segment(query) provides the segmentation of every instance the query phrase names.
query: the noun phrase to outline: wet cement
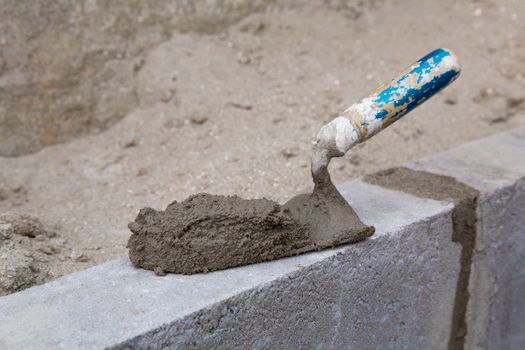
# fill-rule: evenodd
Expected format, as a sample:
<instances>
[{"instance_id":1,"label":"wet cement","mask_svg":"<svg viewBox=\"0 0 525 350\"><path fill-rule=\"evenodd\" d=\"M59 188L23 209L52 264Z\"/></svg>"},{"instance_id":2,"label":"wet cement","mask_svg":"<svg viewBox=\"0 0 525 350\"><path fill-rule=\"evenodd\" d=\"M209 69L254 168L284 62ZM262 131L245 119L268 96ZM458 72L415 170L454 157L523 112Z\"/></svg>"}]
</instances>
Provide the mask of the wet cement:
<instances>
[{"instance_id":1,"label":"wet cement","mask_svg":"<svg viewBox=\"0 0 525 350\"><path fill-rule=\"evenodd\" d=\"M401 167L384 170L374 174L368 175L364 178L366 182L421 197L450 202L454 203L454 208L452 213L453 225L453 232L452 241L460 243L462 247L460 262L460 271L456 288L450 339L448 345L449 350L464 349L465 339L467 331L466 313L469 296L468 287L476 236L476 230L477 216L476 211L479 194L477 190L450 177Z\"/></svg>"},{"instance_id":2,"label":"wet cement","mask_svg":"<svg viewBox=\"0 0 525 350\"><path fill-rule=\"evenodd\" d=\"M375 228L364 225L354 211L339 193L330 180L329 174L326 170L322 176L317 177L313 193L298 195L283 205L267 199L243 199L237 196L220 196L203 193L192 196L182 202L173 202L163 211L157 211L151 208L141 209L135 221L128 226L132 233L128 243L130 259L134 266L152 270L161 275L169 272L184 274L206 272L281 258L319 249L357 242L365 239L373 234Z\"/></svg>"}]
</instances>

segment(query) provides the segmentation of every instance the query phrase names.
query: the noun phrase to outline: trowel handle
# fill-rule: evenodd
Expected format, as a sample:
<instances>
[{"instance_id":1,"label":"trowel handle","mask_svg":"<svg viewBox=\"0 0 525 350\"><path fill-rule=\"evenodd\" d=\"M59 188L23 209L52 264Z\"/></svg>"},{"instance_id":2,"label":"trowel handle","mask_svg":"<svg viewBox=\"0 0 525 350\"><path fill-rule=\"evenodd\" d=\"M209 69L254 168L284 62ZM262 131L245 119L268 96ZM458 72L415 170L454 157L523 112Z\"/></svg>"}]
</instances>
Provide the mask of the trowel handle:
<instances>
[{"instance_id":1,"label":"trowel handle","mask_svg":"<svg viewBox=\"0 0 525 350\"><path fill-rule=\"evenodd\" d=\"M317 143L326 148L331 148L331 153L335 156L340 156L344 154L355 145L371 137L397 120L448 85L457 78L460 72L460 67L454 52L441 48L431 52L422 58L391 82L381 87L368 97L356 103L347 109L342 115L323 127L319 133Z\"/></svg>"}]
</instances>

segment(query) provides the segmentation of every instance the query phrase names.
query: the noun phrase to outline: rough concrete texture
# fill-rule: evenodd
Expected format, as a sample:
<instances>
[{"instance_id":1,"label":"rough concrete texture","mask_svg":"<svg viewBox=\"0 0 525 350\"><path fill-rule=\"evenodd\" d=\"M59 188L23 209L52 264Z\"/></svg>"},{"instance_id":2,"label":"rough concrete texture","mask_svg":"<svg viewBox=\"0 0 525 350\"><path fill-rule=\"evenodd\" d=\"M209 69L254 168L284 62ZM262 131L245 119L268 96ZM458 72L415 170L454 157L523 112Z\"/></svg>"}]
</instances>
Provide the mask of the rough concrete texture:
<instances>
[{"instance_id":1,"label":"rough concrete texture","mask_svg":"<svg viewBox=\"0 0 525 350\"><path fill-rule=\"evenodd\" d=\"M525 243L524 239L525 233L525 160L524 156L525 142L525 126L514 130L462 145L456 149L422 159L408 165L413 168L451 176L480 190L482 194L479 199L478 215L482 218L479 223L469 285L470 298L467 309L467 331L465 349L517 349L525 347Z\"/></svg>"},{"instance_id":2,"label":"rough concrete texture","mask_svg":"<svg viewBox=\"0 0 525 350\"><path fill-rule=\"evenodd\" d=\"M481 235L477 245L473 261L470 293L471 297L468 307L467 320L469 324L469 331L467 335L467 349L525 349L525 196L525 180L521 179L515 186L511 186L498 190L490 196L483 196L480 202L480 215L484 218L481 224Z\"/></svg>"},{"instance_id":3,"label":"rough concrete texture","mask_svg":"<svg viewBox=\"0 0 525 350\"><path fill-rule=\"evenodd\" d=\"M258 349L281 348L342 348L351 344L358 348L370 344L398 347L409 343L421 348L445 348L450 331L448 321L452 316L453 303L460 246L452 241L451 204L419 198L356 181L339 187L365 223L376 225L377 234L368 240L354 245L258 264L193 276L169 275L159 278L152 272L133 268L127 259L121 259L38 286L0 299L0 324L0 346L8 348L113 348L128 349L207 348L212 349L251 348Z\"/></svg>"}]
</instances>

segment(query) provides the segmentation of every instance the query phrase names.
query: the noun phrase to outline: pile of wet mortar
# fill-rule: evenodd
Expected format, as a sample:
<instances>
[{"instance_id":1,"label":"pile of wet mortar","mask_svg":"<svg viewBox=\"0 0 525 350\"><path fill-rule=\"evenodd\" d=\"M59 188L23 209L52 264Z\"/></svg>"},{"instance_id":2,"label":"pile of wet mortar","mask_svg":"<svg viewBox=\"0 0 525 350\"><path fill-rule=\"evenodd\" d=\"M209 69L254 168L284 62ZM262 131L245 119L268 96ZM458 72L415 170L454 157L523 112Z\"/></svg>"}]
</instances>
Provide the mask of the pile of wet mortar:
<instances>
[{"instance_id":1,"label":"pile of wet mortar","mask_svg":"<svg viewBox=\"0 0 525 350\"><path fill-rule=\"evenodd\" d=\"M317 184L312 194L300 194L283 205L267 199L243 199L237 196L220 196L203 193L192 196L181 202L173 202L163 211L158 211L151 208L143 208L129 227L132 233L128 243L130 259L134 266L152 270L161 275L169 272L187 274L206 272L281 258L346 243L358 242L373 234L374 229L363 224L350 206L340 195L329 180L326 184Z\"/></svg>"}]
</instances>

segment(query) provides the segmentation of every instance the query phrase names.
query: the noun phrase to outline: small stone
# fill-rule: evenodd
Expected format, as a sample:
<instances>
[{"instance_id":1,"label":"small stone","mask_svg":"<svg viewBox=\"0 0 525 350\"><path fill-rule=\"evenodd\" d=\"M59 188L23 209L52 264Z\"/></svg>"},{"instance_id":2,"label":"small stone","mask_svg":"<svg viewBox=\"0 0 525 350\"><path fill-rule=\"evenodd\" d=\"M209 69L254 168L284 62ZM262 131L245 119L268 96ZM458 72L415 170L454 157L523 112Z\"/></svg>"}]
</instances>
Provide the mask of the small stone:
<instances>
[{"instance_id":1,"label":"small stone","mask_svg":"<svg viewBox=\"0 0 525 350\"><path fill-rule=\"evenodd\" d=\"M207 122L208 121L208 117L205 116L200 114L195 114L190 117L190 121L194 124L201 125Z\"/></svg>"},{"instance_id":2,"label":"small stone","mask_svg":"<svg viewBox=\"0 0 525 350\"><path fill-rule=\"evenodd\" d=\"M51 255L55 253L53 251L50 246L46 246L39 248L39 252L40 251L45 254L47 255Z\"/></svg>"},{"instance_id":3,"label":"small stone","mask_svg":"<svg viewBox=\"0 0 525 350\"><path fill-rule=\"evenodd\" d=\"M145 59L141 57L140 56L133 64L133 70L136 74L139 70L141 70L145 63Z\"/></svg>"},{"instance_id":4,"label":"small stone","mask_svg":"<svg viewBox=\"0 0 525 350\"><path fill-rule=\"evenodd\" d=\"M254 20L256 21L246 23L240 27L240 31L243 32L248 32L254 34L258 34L262 32L266 27L265 23L260 20Z\"/></svg>"},{"instance_id":5,"label":"small stone","mask_svg":"<svg viewBox=\"0 0 525 350\"><path fill-rule=\"evenodd\" d=\"M237 55L237 61L241 64L246 65L250 63L251 62L251 58L244 53L245 52L239 51Z\"/></svg>"},{"instance_id":6,"label":"small stone","mask_svg":"<svg viewBox=\"0 0 525 350\"><path fill-rule=\"evenodd\" d=\"M457 103L457 99L456 96L452 95L450 95L445 98L444 102L449 105L455 105Z\"/></svg>"},{"instance_id":7,"label":"small stone","mask_svg":"<svg viewBox=\"0 0 525 350\"><path fill-rule=\"evenodd\" d=\"M493 97L494 93L493 89L492 88L484 87L486 88L481 88L478 94L479 95L477 95L473 97L473 101L478 103L488 99L489 98Z\"/></svg>"},{"instance_id":8,"label":"small stone","mask_svg":"<svg viewBox=\"0 0 525 350\"><path fill-rule=\"evenodd\" d=\"M137 172L137 176L143 176L148 174L148 169L146 168L140 168Z\"/></svg>"},{"instance_id":9,"label":"small stone","mask_svg":"<svg viewBox=\"0 0 525 350\"><path fill-rule=\"evenodd\" d=\"M18 185L14 187L13 186L12 191L13 193L17 193L22 192L22 190L25 188L21 185Z\"/></svg>"},{"instance_id":10,"label":"small stone","mask_svg":"<svg viewBox=\"0 0 525 350\"><path fill-rule=\"evenodd\" d=\"M507 108L510 109L520 109L523 107L525 107L525 97L507 97L506 100Z\"/></svg>"},{"instance_id":11,"label":"small stone","mask_svg":"<svg viewBox=\"0 0 525 350\"><path fill-rule=\"evenodd\" d=\"M241 109L244 110L250 110L254 107L250 104L246 103L233 102L229 102L228 104L235 108Z\"/></svg>"},{"instance_id":12,"label":"small stone","mask_svg":"<svg viewBox=\"0 0 525 350\"><path fill-rule=\"evenodd\" d=\"M129 148L138 146L139 142L137 138L133 138L124 143L124 148Z\"/></svg>"},{"instance_id":13,"label":"small stone","mask_svg":"<svg viewBox=\"0 0 525 350\"><path fill-rule=\"evenodd\" d=\"M281 149L281 154L286 158L292 158L297 156L298 154L298 149L295 147L288 147L282 150Z\"/></svg>"},{"instance_id":14,"label":"small stone","mask_svg":"<svg viewBox=\"0 0 525 350\"><path fill-rule=\"evenodd\" d=\"M160 101L164 103L166 103L172 100L175 94L175 90L173 89L168 89L163 92L160 98Z\"/></svg>"},{"instance_id":15,"label":"small stone","mask_svg":"<svg viewBox=\"0 0 525 350\"><path fill-rule=\"evenodd\" d=\"M154 269L154 273L158 276L165 276L166 274L166 272L159 267L155 267Z\"/></svg>"},{"instance_id":16,"label":"small stone","mask_svg":"<svg viewBox=\"0 0 525 350\"><path fill-rule=\"evenodd\" d=\"M70 255L70 259L71 259L78 262L87 262L89 259L84 253L75 251L72 251Z\"/></svg>"},{"instance_id":17,"label":"small stone","mask_svg":"<svg viewBox=\"0 0 525 350\"><path fill-rule=\"evenodd\" d=\"M49 244L48 246L53 253L56 254L61 252L62 250L63 249L59 246L55 244Z\"/></svg>"}]
</instances>

